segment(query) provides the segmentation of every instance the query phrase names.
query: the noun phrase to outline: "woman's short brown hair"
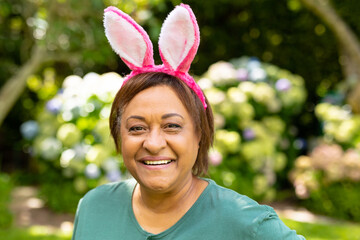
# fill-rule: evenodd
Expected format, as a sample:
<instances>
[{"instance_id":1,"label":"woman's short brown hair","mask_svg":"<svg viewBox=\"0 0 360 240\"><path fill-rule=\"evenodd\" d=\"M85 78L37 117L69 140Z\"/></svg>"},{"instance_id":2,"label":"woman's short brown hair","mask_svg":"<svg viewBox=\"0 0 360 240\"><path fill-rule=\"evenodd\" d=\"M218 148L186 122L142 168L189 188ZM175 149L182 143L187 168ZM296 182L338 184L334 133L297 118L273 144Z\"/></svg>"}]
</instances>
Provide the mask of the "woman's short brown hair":
<instances>
[{"instance_id":1,"label":"woman's short brown hair","mask_svg":"<svg viewBox=\"0 0 360 240\"><path fill-rule=\"evenodd\" d=\"M213 114L212 113L211 107L206 98L207 108L205 109L202 103L194 91L189 88L183 81L173 76L159 72L153 72L149 73L145 73L137 75L127 81L118 92L113 102L109 120L110 122L110 126L111 134L114 140L116 148L119 153L121 152L121 143L120 134L121 116L126 106L133 98L138 93L148 88L161 85L169 86L173 89L186 108L192 119L194 124L196 133L200 135L200 140L198 154L196 161L193 167L193 174L199 176L207 173L208 165L208 151L213 142L214 134Z\"/></svg>"}]
</instances>

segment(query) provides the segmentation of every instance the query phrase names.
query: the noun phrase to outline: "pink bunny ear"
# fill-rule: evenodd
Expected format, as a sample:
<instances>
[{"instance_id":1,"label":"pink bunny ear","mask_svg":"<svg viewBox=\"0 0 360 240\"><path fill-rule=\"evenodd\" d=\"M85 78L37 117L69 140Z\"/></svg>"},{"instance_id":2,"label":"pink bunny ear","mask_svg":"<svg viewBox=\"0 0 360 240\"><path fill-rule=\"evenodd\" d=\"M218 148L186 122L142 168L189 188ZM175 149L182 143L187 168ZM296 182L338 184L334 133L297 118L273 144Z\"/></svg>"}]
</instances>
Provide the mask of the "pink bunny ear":
<instances>
[{"instance_id":1,"label":"pink bunny ear","mask_svg":"<svg viewBox=\"0 0 360 240\"><path fill-rule=\"evenodd\" d=\"M105 9L104 18L105 33L111 45L114 50L128 66L130 69L134 70L143 67L150 66L154 66L153 53L153 47L148 35L140 25L139 25L128 15L115 7L109 7Z\"/></svg>"},{"instance_id":2,"label":"pink bunny ear","mask_svg":"<svg viewBox=\"0 0 360 240\"><path fill-rule=\"evenodd\" d=\"M199 27L198 27L195 16L191 9L188 5L182 4L176 7L168 16L164 22L160 33L159 44L160 55L165 66L170 69L186 73L188 71L197 51L199 45L200 39Z\"/></svg>"}]
</instances>

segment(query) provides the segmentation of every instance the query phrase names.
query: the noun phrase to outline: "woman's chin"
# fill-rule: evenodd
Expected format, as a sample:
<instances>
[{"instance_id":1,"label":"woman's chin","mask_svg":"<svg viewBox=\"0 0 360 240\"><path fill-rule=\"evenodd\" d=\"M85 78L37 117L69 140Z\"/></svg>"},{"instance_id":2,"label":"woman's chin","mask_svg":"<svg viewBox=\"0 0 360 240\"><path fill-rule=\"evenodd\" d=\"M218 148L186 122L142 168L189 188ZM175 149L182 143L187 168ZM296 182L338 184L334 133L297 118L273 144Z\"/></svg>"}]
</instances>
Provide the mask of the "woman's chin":
<instances>
[{"instance_id":1,"label":"woman's chin","mask_svg":"<svg viewBox=\"0 0 360 240\"><path fill-rule=\"evenodd\" d=\"M155 177L151 178L148 178L144 180L139 182L141 188L144 188L150 191L156 192L159 193L163 193L169 191L171 191L172 182L173 180L168 178L162 177Z\"/></svg>"}]
</instances>

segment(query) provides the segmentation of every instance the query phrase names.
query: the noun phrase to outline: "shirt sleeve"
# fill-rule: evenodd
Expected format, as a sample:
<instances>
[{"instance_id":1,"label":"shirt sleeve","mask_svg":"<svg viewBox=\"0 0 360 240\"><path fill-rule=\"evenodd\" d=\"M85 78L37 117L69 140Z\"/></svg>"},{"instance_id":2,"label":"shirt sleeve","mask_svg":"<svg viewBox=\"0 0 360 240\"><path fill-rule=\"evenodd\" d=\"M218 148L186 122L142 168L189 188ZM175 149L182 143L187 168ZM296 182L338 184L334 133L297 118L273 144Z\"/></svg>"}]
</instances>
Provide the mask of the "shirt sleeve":
<instances>
[{"instance_id":1,"label":"shirt sleeve","mask_svg":"<svg viewBox=\"0 0 360 240\"><path fill-rule=\"evenodd\" d=\"M256 238L254 239L261 240L259 239L276 240L280 240L278 239L287 240L304 240L306 239L302 236L297 234L295 230L292 230L285 225L278 216L274 210L270 207L266 206L267 210L265 214L260 218L259 219L257 228L256 233Z\"/></svg>"}]
</instances>

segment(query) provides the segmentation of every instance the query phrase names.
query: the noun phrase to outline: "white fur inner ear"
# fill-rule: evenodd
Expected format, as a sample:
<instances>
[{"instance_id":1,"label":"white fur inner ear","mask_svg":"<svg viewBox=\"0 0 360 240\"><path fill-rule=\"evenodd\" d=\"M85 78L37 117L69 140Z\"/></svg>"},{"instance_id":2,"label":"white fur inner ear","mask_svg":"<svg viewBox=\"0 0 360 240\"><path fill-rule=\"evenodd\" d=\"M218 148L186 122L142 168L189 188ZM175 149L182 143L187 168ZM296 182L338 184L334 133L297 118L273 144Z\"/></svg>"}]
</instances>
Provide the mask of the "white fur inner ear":
<instances>
[{"instance_id":1,"label":"white fur inner ear","mask_svg":"<svg viewBox=\"0 0 360 240\"><path fill-rule=\"evenodd\" d=\"M140 67L142 66L146 51L146 44L144 39L140 32L129 22L125 19L117 14L109 11L105 13L105 18L104 23L105 29L105 33L111 45L114 50L119 56L135 66Z\"/></svg>"},{"instance_id":2,"label":"white fur inner ear","mask_svg":"<svg viewBox=\"0 0 360 240\"><path fill-rule=\"evenodd\" d=\"M194 44L195 38L195 30L189 14L185 8L181 7L177 7L169 14L164 23L161 30L159 41L159 46L163 55L163 56L173 69L176 70L181 63L188 54L190 50Z\"/></svg>"}]
</instances>

